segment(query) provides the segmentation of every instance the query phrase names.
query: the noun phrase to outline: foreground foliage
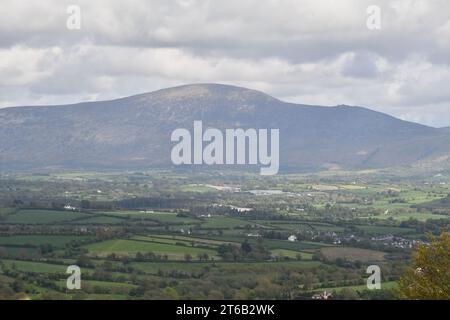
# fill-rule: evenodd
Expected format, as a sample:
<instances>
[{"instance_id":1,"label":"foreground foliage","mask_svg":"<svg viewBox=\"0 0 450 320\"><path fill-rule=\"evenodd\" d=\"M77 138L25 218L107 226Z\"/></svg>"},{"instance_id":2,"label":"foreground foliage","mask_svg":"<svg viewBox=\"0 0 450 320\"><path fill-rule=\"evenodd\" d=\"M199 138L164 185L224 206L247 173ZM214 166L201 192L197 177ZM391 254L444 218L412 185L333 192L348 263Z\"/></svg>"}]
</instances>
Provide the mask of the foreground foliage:
<instances>
[{"instance_id":1,"label":"foreground foliage","mask_svg":"<svg viewBox=\"0 0 450 320\"><path fill-rule=\"evenodd\" d=\"M402 298L413 299L450 299L450 233L444 232L438 237L430 237L430 244L420 244L413 253L413 268L409 269L400 280L399 285L400 294Z\"/></svg>"}]
</instances>

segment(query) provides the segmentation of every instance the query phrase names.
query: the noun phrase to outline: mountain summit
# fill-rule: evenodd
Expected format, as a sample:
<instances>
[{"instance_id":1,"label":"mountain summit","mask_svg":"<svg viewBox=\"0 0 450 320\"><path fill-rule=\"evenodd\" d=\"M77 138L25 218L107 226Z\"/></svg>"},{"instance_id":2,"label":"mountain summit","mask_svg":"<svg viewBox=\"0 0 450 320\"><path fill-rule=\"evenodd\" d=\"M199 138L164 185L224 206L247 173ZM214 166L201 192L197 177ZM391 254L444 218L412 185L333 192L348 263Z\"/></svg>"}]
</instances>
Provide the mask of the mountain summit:
<instances>
[{"instance_id":1,"label":"mountain summit","mask_svg":"<svg viewBox=\"0 0 450 320\"><path fill-rule=\"evenodd\" d=\"M145 168L153 166L170 166L171 132L178 128L191 128L194 120L201 120L205 126L222 129L246 128L265 129L275 128L280 130L280 160L282 168L314 169L335 166L346 168L372 168L411 164L423 160L438 158L450 153L450 130L438 129L400 120L382 113L359 107L340 106L334 107L308 106L284 102L258 91L233 86L214 84L195 84L166 89L114 100L58 106L18 107L0 109L0 169L57 167L72 168Z\"/></svg>"}]
</instances>

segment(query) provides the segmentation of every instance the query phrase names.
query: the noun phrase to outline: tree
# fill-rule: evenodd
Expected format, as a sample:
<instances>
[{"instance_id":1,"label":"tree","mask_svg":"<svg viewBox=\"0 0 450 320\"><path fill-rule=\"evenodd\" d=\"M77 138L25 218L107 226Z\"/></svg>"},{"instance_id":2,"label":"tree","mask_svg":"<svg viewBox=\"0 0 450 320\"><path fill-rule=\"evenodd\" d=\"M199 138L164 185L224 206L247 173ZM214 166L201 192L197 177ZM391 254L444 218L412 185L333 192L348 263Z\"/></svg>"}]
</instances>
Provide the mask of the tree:
<instances>
[{"instance_id":1,"label":"tree","mask_svg":"<svg viewBox=\"0 0 450 320\"><path fill-rule=\"evenodd\" d=\"M11 286L14 291L18 293L19 292L24 292L25 290L24 282L20 279L19 278L15 279Z\"/></svg>"},{"instance_id":2,"label":"tree","mask_svg":"<svg viewBox=\"0 0 450 320\"><path fill-rule=\"evenodd\" d=\"M408 269L399 281L399 292L401 298L412 299L423 299L432 300L443 299L447 300L450 299L450 233L444 231L440 236L436 237L430 236L429 240L430 244L421 244L417 246L413 252L413 264L412 268Z\"/></svg>"},{"instance_id":3,"label":"tree","mask_svg":"<svg viewBox=\"0 0 450 320\"><path fill-rule=\"evenodd\" d=\"M197 256L199 261L208 261L209 257L210 256L206 253L198 253Z\"/></svg>"},{"instance_id":4,"label":"tree","mask_svg":"<svg viewBox=\"0 0 450 320\"><path fill-rule=\"evenodd\" d=\"M80 204L81 208L84 209L89 209L91 208L91 204L89 200L82 200Z\"/></svg>"},{"instance_id":5,"label":"tree","mask_svg":"<svg viewBox=\"0 0 450 320\"><path fill-rule=\"evenodd\" d=\"M135 258L136 261L145 261L145 257L144 256L141 252L137 252Z\"/></svg>"},{"instance_id":6,"label":"tree","mask_svg":"<svg viewBox=\"0 0 450 320\"><path fill-rule=\"evenodd\" d=\"M172 287L166 287L163 291L163 292L165 296L164 298L166 299L175 300L179 300L180 298L180 296L176 289Z\"/></svg>"},{"instance_id":7,"label":"tree","mask_svg":"<svg viewBox=\"0 0 450 320\"><path fill-rule=\"evenodd\" d=\"M188 253L187 252L184 256L184 259L186 262L190 262L192 260L192 256Z\"/></svg>"},{"instance_id":8,"label":"tree","mask_svg":"<svg viewBox=\"0 0 450 320\"><path fill-rule=\"evenodd\" d=\"M93 267L94 265L90 258L89 257L85 255L81 255L77 260L76 263L79 267Z\"/></svg>"},{"instance_id":9,"label":"tree","mask_svg":"<svg viewBox=\"0 0 450 320\"><path fill-rule=\"evenodd\" d=\"M207 296L208 301L209 300L223 300L224 298L224 297L223 293L217 290L210 290Z\"/></svg>"},{"instance_id":10,"label":"tree","mask_svg":"<svg viewBox=\"0 0 450 320\"><path fill-rule=\"evenodd\" d=\"M341 300L357 300L360 298L357 292L354 290L350 288L345 288L336 294L336 299Z\"/></svg>"},{"instance_id":11,"label":"tree","mask_svg":"<svg viewBox=\"0 0 450 320\"><path fill-rule=\"evenodd\" d=\"M246 239L241 245L241 251L245 254L247 254L251 252L252 251L252 247L248 242Z\"/></svg>"}]
</instances>

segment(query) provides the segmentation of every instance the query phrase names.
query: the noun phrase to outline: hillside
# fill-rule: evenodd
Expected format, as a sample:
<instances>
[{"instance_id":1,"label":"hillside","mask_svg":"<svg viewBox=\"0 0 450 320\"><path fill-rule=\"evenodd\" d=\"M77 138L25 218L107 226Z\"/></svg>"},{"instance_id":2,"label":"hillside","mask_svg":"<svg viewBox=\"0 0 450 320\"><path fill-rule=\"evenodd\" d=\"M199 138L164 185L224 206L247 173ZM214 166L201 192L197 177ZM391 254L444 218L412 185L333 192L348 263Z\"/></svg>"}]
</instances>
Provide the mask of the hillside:
<instances>
[{"instance_id":1,"label":"hillside","mask_svg":"<svg viewBox=\"0 0 450 320\"><path fill-rule=\"evenodd\" d=\"M185 128L192 130L193 120L202 120L205 127L226 128L280 128L280 159L282 168L313 169L335 166L350 168L373 168L405 165L446 155L450 152L450 132L448 128L438 129L404 121L365 108L344 106L330 107L311 106L286 103L260 92L239 87L211 84L202 84L176 87L110 101L92 102L59 106L19 107L0 109L0 169L64 167L69 168L142 168L171 165L170 156L171 147L170 134L175 128Z\"/></svg>"}]
</instances>

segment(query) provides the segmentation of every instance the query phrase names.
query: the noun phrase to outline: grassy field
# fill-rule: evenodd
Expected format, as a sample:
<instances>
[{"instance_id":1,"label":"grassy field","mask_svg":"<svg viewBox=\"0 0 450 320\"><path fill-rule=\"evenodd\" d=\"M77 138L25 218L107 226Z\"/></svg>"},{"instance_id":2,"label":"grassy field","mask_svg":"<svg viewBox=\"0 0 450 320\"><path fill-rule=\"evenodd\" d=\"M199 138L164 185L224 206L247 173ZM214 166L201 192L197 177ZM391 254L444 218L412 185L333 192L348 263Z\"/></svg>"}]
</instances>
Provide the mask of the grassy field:
<instances>
[{"instance_id":1,"label":"grassy field","mask_svg":"<svg viewBox=\"0 0 450 320\"><path fill-rule=\"evenodd\" d=\"M68 243L72 241L85 241L91 238L87 236L68 236L46 235L18 235L16 236L0 236L0 245L15 245L19 246L21 245L34 246L38 246L44 244L51 244L56 247L62 247Z\"/></svg>"},{"instance_id":2,"label":"grassy field","mask_svg":"<svg viewBox=\"0 0 450 320\"><path fill-rule=\"evenodd\" d=\"M209 229L230 229L238 227L242 227L250 223L251 222L247 221L236 218L228 217L214 216L210 218L207 218L206 222L202 224L202 228Z\"/></svg>"},{"instance_id":3,"label":"grassy field","mask_svg":"<svg viewBox=\"0 0 450 320\"><path fill-rule=\"evenodd\" d=\"M429 219L432 220L444 219L448 219L450 217L449 216L437 214L425 213L417 212L413 212L411 213L392 213L385 215L381 215L373 217L373 218L382 220L391 218L399 222L404 221L411 219L415 219L419 221L425 221Z\"/></svg>"},{"instance_id":4,"label":"grassy field","mask_svg":"<svg viewBox=\"0 0 450 320\"><path fill-rule=\"evenodd\" d=\"M145 212L145 210L118 210L116 211L110 211L98 212L101 214L105 214L105 215L119 218L130 219L127 221L134 221L145 220L154 221L161 224L180 224L178 225L197 223L203 222L199 219L188 217L179 217L176 213L170 212L165 212L153 211Z\"/></svg>"},{"instance_id":5,"label":"grassy field","mask_svg":"<svg viewBox=\"0 0 450 320\"><path fill-rule=\"evenodd\" d=\"M177 224L185 224L196 223L200 223L201 221L197 219L186 217L180 217L176 215L178 214L172 213L149 213L144 217L147 219L154 220L160 223Z\"/></svg>"},{"instance_id":6,"label":"grassy field","mask_svg":"<svg viewBox=\"0 0 450 320\"><path fill-rule=\"evenodd\" d=\"M379 251L363 249L347 247L329 247L320 249L321 252L328 260L333 261L337 259L337 258L341 258L346 260L353 261L370 262L383 261L385 253Z\"/></svg>"},{"instance_id":7,"label":"grassy field","mask_svg":"<svg viewBox=\"0 0 450 320\"><path fill-rule=\"evenodd\" d=\"M45 263L28 261L12 260L1 260L8 268L14 268L21 271L25 272L46 273L58 273L65 274L68 266Z\"/></svg>"},{"instance_id":8,"label":"grassy field","mask_svg":"<svg viewBox=\"0 0 450 320\"><path fill-rule=\"evenodd\" d=\"M194 262L190 263L182 262L176 262L172 261L163 263L157 262L134 262L129 264L134 268L150 274L156 274L161 270L169 272L174 271L197 272L205 270L215 270L232 271L237 273L242 272L275 271L279 272L289 270L293 271L311 268L315 268L321 265L321 263L316 261L308 261L306 258L305 261L288 261L266 262L256 262L252 263L248 262L225 262L221 261L209 262Z\"/></svg>"},{"instance_id":9,"label":"grassy field","mask_svg":"<svg viewBox=\"0 0 450 320\"><path fill-rule=\"evenodd\" d=\"M93 217L89 217L84 219L77 220L72 223L81 224L121 224L126 222L126 219L124 219L108 216L97 216Z\"/></svg>"},{"instance_id":10,"label":"grassy field","mask_svg":"<svg viewBox=\"0 0 450 320\"><path fill-rule=\"evenodd\" d=\"M327 232L340 232L344 230L343 227L327 224L302 223L295 221L287 221L283 222L260 222L263 224L267 225L276 229L282 229L294 231L311 231L311 230Z\"/></svg>"},{"instance_id":11,"label":"grassy field","mask_svg":"<svg viewBox=\"0 0 450 320\"><path fill-rule=\"evenodd\" d=\"M351 289L357 291L363 291L368 290L367 285L358 285L354 286L350 286L332 287L315 289L314 291L322 292L324 291L331 292L336 291L334 292L339 292L343 290L344 289ZM397 282L393 281L389 281L385 282L381 282L381 288L384 289L395 289L398 287Z\"/></svg>"},{"instance_id":12,"label":"grassy field","mask_svg":"<svg viewBox=\"0 0 450 320\"><path fill-rule=\"evenodd\" d=\"M415 230L411 228L404 228L388 226L380 226L364 225L362 226L358 226L357 228L364 231L368 234L373 235L378 235L389 234L402 235L415 232Z\"/></svg>"},{"instance_id":13,"label":"grassy field","mask_svg":"<svg viewBox=\"0 0 450 320\"><path fill-rule=\"evenodd\" d=\"M123 239L118 239L114 240L108 240L103 242L91 244L83 247L89 250L90 254L101 257L104 257L112 253L114 253L120 256L134 255L139 252L143 253L150 252L161 255L167 255L170 260L183 260L186 253L187 254L191 254L195 260L197 254L208 254L210 258L216 256L216 252L212 250L187 246L174 245L172 244L156 243L144 241L129 240Z\"/></svg>"},{"instance_id":14,"label":"grassy field","mask_svg":"<svg viewBox=\"0 0 450 320\"><path fill-rule=\"evenodd\" d=\"M266 245L271 249L284 249L288 250L299 251L315 249L319 249L321 248L330 246L330 245L317 242L298 241L294 242L289 241L285 240L266 240Z\"/></svg>"},{"instance_id":15,"label":"grassy field","mask_svg":"<svg viewBox=\"0 0 450 320\"><path fill-rule=\"evenodd\" d=\"M118 289L123 290L128 290L136 288L137 286L129 283L117 282L106 281L88 280L83 280L82 282L82 286L84 287L88 286L92 288L104 288L112 290ZM64 280L60 280L56 282L57 286L61 289L65 289L66 287L66 281Z\"/></svg>"},{"instance_id":16,"label":"grassy field","mask_svg":"<svg viewBox=\"0 0 450 320\"><path fill-rule=\"evenodd\" d=\"M196 237L180 236L159 235L157 236L135 236L130 239L134 240L147 241L174 245L182 243L187 246L207 246L216 247L222 244L232 244L240 246L240 242L224 241L200 238ZM300 255L302 260L312 260L312 253L303 252L298 250L300 247L307 249L317 248L315 245L307 244L300 245L297 243L292 244L291 242L283 241L277 242L275 239L274 241L266 240L265 242L271 245L271 247L284 247L288 246L295 247L297 250L293 250L278 248L271 250L272 256L280 258L287 257L293 259L297 259L298 255Z\"/></svg>"},{"instance_id":17,"label":"grassy field","mask_svg":"<svg viewBox=\"0 0 450 320\"><path fill-rule=\"evenodd\" d=\"M216 247L220 245L229 243L239 245L239 243L233 242L221 241L201 238L195 237L186 236L164 235L154 235L150 236L134 236L130 239L137 240L163 243L172 244L182 243L187 246L207 246Z\"/></svg>"},{"instance_id":18,"label":"grassy field","mask_svg":"<svg viewBox=\"0 0 450 320\"><path fill-rule=\"evenodd\" d=\"M302 270L312 268L316 268L322 265L321 262L315 261L281 261L279 262L262 262L250 263L246 262L240 263L226 263L220 264L220 267L228 271L240 272L245 271L250 271L256 274L259 272L266 272L269 270L277 270L278 272L282 272L287 270L294 271Z\"/></svg>"},{"instance_id":19,"label":"grassy field","mask_svg":"<svg viewBox=\"0 0 450 320\"><path fill-rule=\"evenodd\" d=\"M202 185L190 184L192 185L183 185L178 188L179 191L184 192L207 193L210 192L217 192L217 190L213 188L208 186Z\"/></svg>"},{"instance_id":20,"label":"grassy field","mask_svg":"<svg viewBox=\"0 0 450 320\"><path fill-rule=\"evenodd\" d=\"M89 217L89 215L83 213L77 212L67 211L45 210L21 210L16 213L7 216L5 223L18 224L42 224L59 223L79 218L85 217Z\"/></svg>"},{"instance_id":21,"label":"grassy field","mask_svg":"<svg viewBox=\"0 0 450 320\"><path fill-rule=\"evenodd\" d=\"M0 256L2 256L6 254L11 257L16 258L30 256L34 256L38 254L39 253L39 249L30 247L10 246L0 246Z\"/></svg>"},{"instance_id":22,"label":"grassy field","mask_svg":"<svg viewBox=\"0 0 450 320\"><path fill-rule=\"evenodd\" d=\"M358 291L366 291L367 266L374 263L382 267L384 279L397 280L411 264L411 246L418 241L426 241L426 234L447 228L450 211L450 201L439 201L450 193L450 175L445 184L433 181L433 176L403 179L377 170L281 174L270 178L251 173L200 172L190 173L162 169L137 172L72 172L28 174L0 177L0 204L15 208L0 208L0 298L5 291L10 297L20 292L33 299L48 298L73 299L208 299L259 300L312 298L311 291L339 291L348 288ZM66 266L80 264L82 271L82 289L76 293L66 289ZM357 298L368 299L389 296L392 292L381 292L377 295L356 292ZM74 212L61 210L66 202L84 210ZM233 207L253 208L252 212L237 214ZM372 237L390 234L395 237L376 242ZM394 281L381 284L384 289L396 288ZM418 206L438 200L440 207ZM294 234L300 241L287 241Z\"/></svg>"},{"instance_id":23,"label":"grassy field","mask_svg":"<svg viewBox=\"0 0 450 320\"><path fill-rule=\"evenodd\" d=\"M312 256L314 256L310 253L302 252L290 250L280 249L273 249L275 250L271 250L271 254L275 257L282 258L287 257L293 259L297 259L298 256L302 257L301 258L301 260L312 260Z\"/></svg>"}]
</instances>

